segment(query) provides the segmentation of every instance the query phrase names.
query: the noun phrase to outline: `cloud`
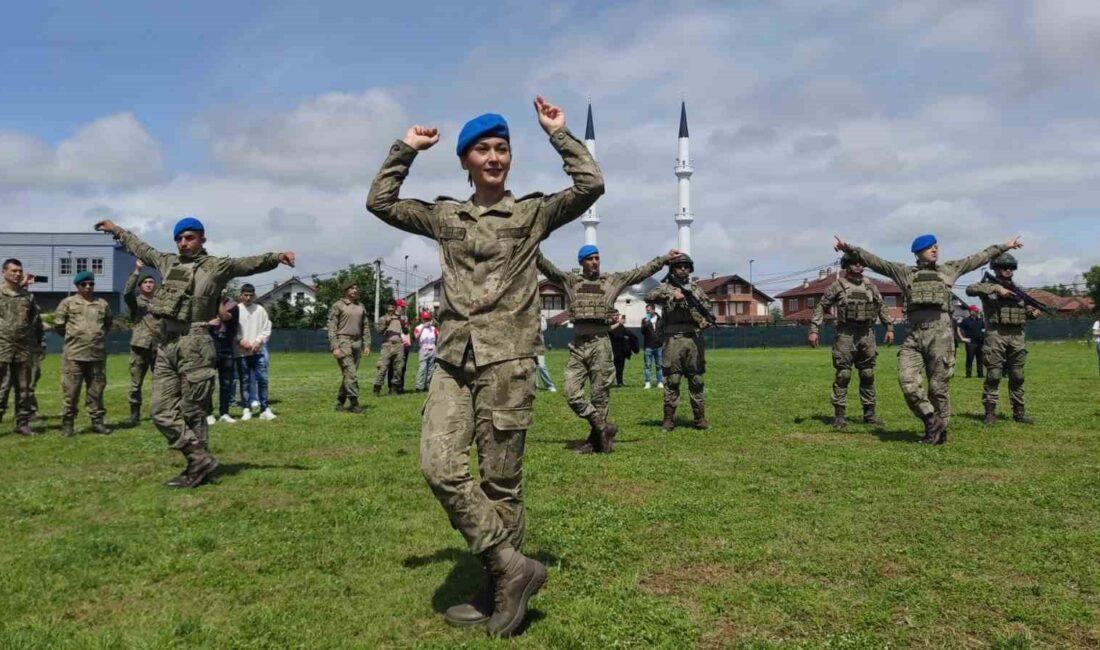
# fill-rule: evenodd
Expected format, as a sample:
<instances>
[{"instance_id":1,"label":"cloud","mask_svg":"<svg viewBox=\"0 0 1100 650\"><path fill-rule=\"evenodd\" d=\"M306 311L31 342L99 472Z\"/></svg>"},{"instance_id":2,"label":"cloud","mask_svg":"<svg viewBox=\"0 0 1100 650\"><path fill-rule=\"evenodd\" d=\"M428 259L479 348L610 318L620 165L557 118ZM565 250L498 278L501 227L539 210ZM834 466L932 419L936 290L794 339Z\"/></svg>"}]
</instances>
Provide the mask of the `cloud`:
<instances>
[{"instance_id":1,"label":"cloud","mask_svg":"<svg viewBox=\"0 0 1100 650\"><path fill-rule=\"evenodd\" d=\"M732 133L723 129L718 129L712 132L708 140L710 144L716 147L733 149L759 147L774 143L778 137L774 128L762 125L745 124Z\"/></svg>"},{"instance_id":2,"label":"cloud","mask_svg":"<svg viewBox=\"0 0 1100 650\"><path fill-rule=\"evenodd\" d=\"M277 207L271 209L268 213L266 225L271 229L285 232L306 233L316 232L319 225L317 219L313 215L303 212L293 212Z\"/></svg>"},{"instance_id":3,"label":"cloud","mask_svg":"<svg viewBox=\"0 0 1100 650\"><path fill-rule=\"evenodd\" d=\"M0 187L16 188L47 188L71 190L97 186L128 187L146 185L161 181L164 176L164 164L160 145L131 113L118 113L94 121L78 128L73 135L52 148L46 143L27 135L9 131L0 131Z\"/></svg>"},{"instance_id":4,"label":"cloud","mask_svg":"<svg viewBox=\"0 0 1100 650\"><path fill-rule=\"evenodd\" d=\"M1062 71L1078 73L1095 72L1100 68L1100 5L1090 0L1039 0L1034 3L1034 34L1039 50L1049 64Z\"/></svg>"}]
</instances>

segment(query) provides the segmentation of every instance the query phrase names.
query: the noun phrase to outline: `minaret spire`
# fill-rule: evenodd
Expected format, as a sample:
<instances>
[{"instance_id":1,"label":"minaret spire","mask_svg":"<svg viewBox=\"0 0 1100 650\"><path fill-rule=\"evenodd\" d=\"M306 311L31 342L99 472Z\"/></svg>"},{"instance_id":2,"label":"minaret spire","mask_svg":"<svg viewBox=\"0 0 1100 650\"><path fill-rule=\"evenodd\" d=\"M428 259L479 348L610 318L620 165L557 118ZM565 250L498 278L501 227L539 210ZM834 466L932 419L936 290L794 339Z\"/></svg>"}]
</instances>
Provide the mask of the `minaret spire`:
<instances>
[{"instance_id":1,"label":"minaret spire","mask_svg":"<svg viewBox=\"0 0 1100 650\"><path fill-rule=\"evenodd\" d=\"M678 180L678 208L674 219L677 225L678 243L678 250L690 255L691 249L691 228L694 218L690 203L690 180L693 173L693 168L690 161L689 146L689 135L685 102L682 100L678 140L678 157L675 165L674 172Z\"/></svg>"},{"instance_id":2,"label":"minaret spire","mask_svg":"<svg viewBox=\"0 0 1100 650\"><path fill-rule=\"evenodd\" d=\"M585 245L597 245L597 228L600 221L595 204L593 205L580 220L584 227ZM596 148L594 126L591 101L589 98L587 114L587 120L584 143L587 149L594 159L596 158Z\"/></svg>"}]
</instances>

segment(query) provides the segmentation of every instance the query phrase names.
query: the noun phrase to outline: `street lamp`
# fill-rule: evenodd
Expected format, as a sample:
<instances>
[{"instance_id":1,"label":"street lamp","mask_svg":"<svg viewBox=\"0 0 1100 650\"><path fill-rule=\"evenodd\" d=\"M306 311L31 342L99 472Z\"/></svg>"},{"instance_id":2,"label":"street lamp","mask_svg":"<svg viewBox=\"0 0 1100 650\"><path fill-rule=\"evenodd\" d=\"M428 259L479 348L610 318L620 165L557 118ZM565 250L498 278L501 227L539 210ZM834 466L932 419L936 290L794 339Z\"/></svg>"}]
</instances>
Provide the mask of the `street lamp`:
<instances>
[{"instance_id":1,"label":"street lamp","mask_svg":"<svg viewBox=\"0 0 1100 650\"><path fill-rule=\"evenodd\" d=\"M404 284L406 295L408 291L408 255L404 255Z\"/></svg>"},{"instance_id":2,"label":"street lamp","mask_svg":"<svg viewBox=\"0 0 1100 650\"><path fill-rule=\"evenodd\" d=\"M419 292L419 286L414 291L413 298L414 296L414 312L419 315L419 306L418 302ZM418 277L417 273L418 265L414 264L413 267L413 272L414 282L418 282Z\"/></svg>"}]
</instances>

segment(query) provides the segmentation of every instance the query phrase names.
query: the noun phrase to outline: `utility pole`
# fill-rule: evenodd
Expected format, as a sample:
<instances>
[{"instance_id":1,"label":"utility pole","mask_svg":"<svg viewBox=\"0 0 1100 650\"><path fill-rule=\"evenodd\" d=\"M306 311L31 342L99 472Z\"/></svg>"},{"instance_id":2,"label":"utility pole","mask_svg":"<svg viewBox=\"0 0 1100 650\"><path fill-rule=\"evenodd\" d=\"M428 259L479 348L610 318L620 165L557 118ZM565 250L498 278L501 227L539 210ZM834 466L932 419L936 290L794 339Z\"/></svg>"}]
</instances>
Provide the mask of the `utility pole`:
<instances>
[{"instance_id":1,"label":"utility pole","mask_svg":"<svg viewBox=\"0 0 1100 650\"><path fill-rule=\"evenodd\" d=\"M755 260L750 258L749 263L749 299L750 325L752 322L752 317L755 311L755 304L753 290L753 271L752 267Z\"/></svg>"},{"instance_id":2,"label":"utility pole","mask_svg":"<svg viewBox=\"0 0 1100 650\"><path fill-rule=\"evenodd\" d=\"M375 288L374 305L374 322L376 328L380 315L379 309L380 305L381 277L381 259L376 259L374 263L375 267L376 284Z\"/></svg>"}]
</instances>

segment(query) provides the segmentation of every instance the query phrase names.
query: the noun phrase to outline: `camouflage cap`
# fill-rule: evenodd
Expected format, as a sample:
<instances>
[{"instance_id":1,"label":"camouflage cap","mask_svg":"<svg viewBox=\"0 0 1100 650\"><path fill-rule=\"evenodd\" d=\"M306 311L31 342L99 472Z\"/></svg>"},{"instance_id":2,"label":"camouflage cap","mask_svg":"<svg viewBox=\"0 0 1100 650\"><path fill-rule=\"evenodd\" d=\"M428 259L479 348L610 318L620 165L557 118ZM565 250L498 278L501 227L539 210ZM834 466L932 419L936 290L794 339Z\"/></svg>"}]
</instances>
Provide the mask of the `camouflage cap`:
<instances>
[{"instance_id":1,"label":"camouflage cap","mask_svg":"<svg viewBox=\"0 0 1100 650\"><path fill-rule=\"evenodd\" d=\"M1013 270L1017 269L1017 261L1014 256L1007 252L1004 252L991 261L990 267L996 269L1009 269Z\"/></svg>"},{"instance_id":2,"label":"camouflage cap","mask_svg":"<svg viewBox=\"0 0 1100 650\"><path fill-rule=\"evenodd\" d=\"M688 266L694 272L694 263L692 258L686 253L682 253L679 257L670 262L669 267L673 268L677 266Z\"/></svg>"}]
</instances>

